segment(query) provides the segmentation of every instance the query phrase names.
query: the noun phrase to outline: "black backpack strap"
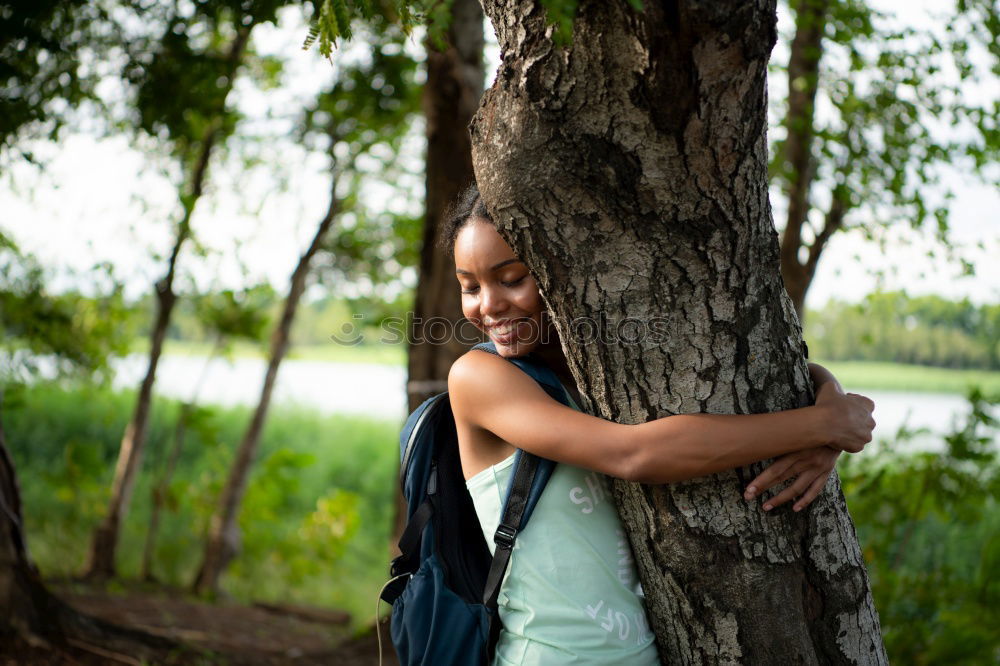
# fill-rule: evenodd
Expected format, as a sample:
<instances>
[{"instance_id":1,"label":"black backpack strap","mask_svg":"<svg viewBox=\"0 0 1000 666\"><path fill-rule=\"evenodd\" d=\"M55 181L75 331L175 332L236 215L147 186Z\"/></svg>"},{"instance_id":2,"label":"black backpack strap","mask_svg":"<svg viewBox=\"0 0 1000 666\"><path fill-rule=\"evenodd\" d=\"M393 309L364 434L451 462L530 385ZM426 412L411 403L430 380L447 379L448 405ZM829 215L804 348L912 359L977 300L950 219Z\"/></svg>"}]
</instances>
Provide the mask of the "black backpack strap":
<instances>
[{"instance_id":1,"label":"black backpack strap","mask_svg":"<svg viewBox=\"0 0 1000 666\"><path fill-rule=\"evenodd\" d=\"M484 590L483 602L489 612L489 635L486 655L487 663L492 661L502 626L497 613L499 591L510 560L518 532L523 530L553 470L555 463L519 449L515 454L515 466L499 524L494 536L496 546ZM508 359L536 381L554 399L568 406L569 400L565 390L551 369L531 357ZM472 350L480 350L499 356L493 343L481 343L474 346Z\"/></svg>"},{"instance_id":2,"label":"black backpack strap","mask_svg":"<svg viewBox=\"0 0 1000 666\"><path fill-rule=\"evenodd\" d=\"M419 549L423 531L435 511L430 500L424 500L407 524L398 544L401 554L401 561L410 561L415 562L419 557ZM398 575L404 571L392 571L392 575Z\"/></svg>"},{"instance_id":3,"label":"black backpack strap","mask_svg":"<svg viewBox=\"0 0 1000 666\"><path fill-rule=\"evenodd\" d=\"M494 541L496 546L484 590L483 603L490 612L489 629L489 639L487 645L487 654L491 660L499 637L501 625L497 613L499 590L509 562L519 529L526 513L529 509L529 500L541 459L534 455L519 451L511 485L502 516L494 537Z\"/></svg>"},{"instance_id":4,"label":"black backpack strap","mask_svg":"<svg viewBox=\"0 0 1000 666\"><path fill-rule=\"evenodd\" d=\"M380 595L382 599L391 605L401 593L407 581L403 576L414 573L419 565L420 559L420 548L424 529L430 521L434 513L434 506L429 496L419 506L409 520L400 538L398 544L401 554L392 560L389 572L394 579L385 585ZM436 492L436 469L432 468L428 483L428 494L433 496Z\"/></svg>"},{"instance_id":5,"label":"black backpack strap","mask_svg":"<svg viewBox=\"0 0 1000 666\"><path fill-rule=\"evenodd\" d=\"M491 610L496 608L500 585L506 570L522 520L528 505L528 500L540 459L536 456L529 454L523 454L519 456L506 506L494 536L494 542L496 546L492 563L485 587L483 601Z\"/></svg>"},{"instance_id":6,"label":"black backpack strap","mask_svg":"<svg viewBox=\"0 0 1000 666\"><path fill-rule=\"evenodd\" d=\"M543 362L531 353L527 356L510 358L506 359L534 379L552 398L565 405L569 406L569 399L560 381L553 371ZM480 350L500 357L493 342L475 344L470 351Z\"/></svg>"}]
</instances>

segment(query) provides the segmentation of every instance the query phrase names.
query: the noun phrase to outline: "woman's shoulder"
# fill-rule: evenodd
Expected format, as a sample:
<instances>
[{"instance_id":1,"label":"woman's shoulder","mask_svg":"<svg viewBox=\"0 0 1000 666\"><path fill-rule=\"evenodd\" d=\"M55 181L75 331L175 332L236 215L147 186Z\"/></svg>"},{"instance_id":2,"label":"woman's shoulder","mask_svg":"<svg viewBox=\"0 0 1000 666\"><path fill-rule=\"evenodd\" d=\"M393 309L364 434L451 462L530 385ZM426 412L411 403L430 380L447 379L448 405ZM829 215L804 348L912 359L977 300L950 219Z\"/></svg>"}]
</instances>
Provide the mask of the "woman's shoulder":
<instances>
[{"instance_id":1,"label":"woman's shoulder","mask_svg":"<svg viewBox=\"0 0 1000 666\"><path fill-rule=\"evenodd\" d=\"M486 382L505 381L519 373L515 365L496 355L483 350L471 350L460 357L452 364L448 377L449 392L475 390Z\"/></svg>"},{"instance_id":2,"label":"woman's shoulder","mask_svg":"<svg viewBox=\"0 0 1000 666\"><path fill-rule=\"evenodd\" d=\"M449 393L463 457L463 467L468 478L487 466L497 463L511 452L500 446L491 447L482 443L500 443L522 449L548 459L623 477L632 459L633 437L626 437L624 429L632 432L629 426L623 426L579 412L551 397L534 379L508 360L479 351L474 351L456 360L449 375ZM494 438L475 439L484 432L491 433ZM487 453L474 458L480 450Z\"/></svg>"},{"instance_id":3,"label":"woman's shoulder","mask_svg":"<svg viewBox=\"0 0 1000 666\"><path fill-rule=\"evenodd\" d=\"M521 395L531 395L537 390L542 396L546 395L531 378L506 359L482 350L473 350L458 358L451 367L448 378L448 387L453 405L472 404L488 404L516 392Z\"/></svg>"}]
</instances>

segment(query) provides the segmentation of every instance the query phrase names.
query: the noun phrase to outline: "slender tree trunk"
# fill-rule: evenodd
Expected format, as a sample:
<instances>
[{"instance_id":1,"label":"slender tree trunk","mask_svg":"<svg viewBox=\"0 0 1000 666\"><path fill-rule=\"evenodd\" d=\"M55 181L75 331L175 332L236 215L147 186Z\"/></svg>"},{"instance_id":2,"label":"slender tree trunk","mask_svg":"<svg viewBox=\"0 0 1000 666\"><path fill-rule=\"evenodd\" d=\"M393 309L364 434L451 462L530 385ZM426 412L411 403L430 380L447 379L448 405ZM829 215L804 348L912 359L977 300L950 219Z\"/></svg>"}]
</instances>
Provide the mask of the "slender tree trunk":
<instances>
[{"instance_id":1,"label":"slender tree trunk","mask_svg":"<svg viewBox=\"0 0 1000 666\"><path fill-rule=\"evenodd\" d=\"M170 640L118 627L78 612L63 602L46 588L29 556L23 524L21 501L15 467L6 445L4 430L0 420L0 644L16 636L33 645L54 648L74 648L98 652L106 656L112 654L151 659L179 646Z\"/></svg>"},{"instance_id":2,"label":"slender tree trunk","mask_svg":"<svg viewBox=\"0 0 1000 666\"><path fill-rule=\"evenodd\" d=\"M334 223L340 205L336 194L337 176L335 171L331 178L330 202L327 212L321 220L311 242L293 271L281 318L271 338L270 356L259 401L239 447L216 511L212 517L202 562L193 585L194 590L200 593L215 593L218 589L220 577L225 568L240 550L241 538L237 519L248 481L250 469L258 448L280 365L289 348L291 328L304 289L312 260L321 247L323 240Z\"/></svg>"},{"instance_id":3,"label":"slender tree trunk","mask_svg":"<svg viewBox=\"0 0 1000 666\"><path fill-rule=\"evenodd\" d=\"M587 410L623 424L688 412L753 413L804 406L812 399L798 321L779 275L779 251L768 199L766 145L766 68L776 34L774 0L652 3L639 13L626 1L582 1L569 47L554 46L540 6L527 0L489 0L483 4L497 31L504 62L473 123L473 159L480 188L503 234L532 268L554 317ZM615 482L615 491L646 592L648 614L664 664L886 664L879 626L855 533L835 478L807 512L761 512L759 503L742 500L742 486L761 465L659 487Z\"/></svg>"},{"instance_id":4,"label":"slender tree trunk","mask_svg":"<svg viewBox=\"0 0 1000 666\"><path fill-rule=\"evenodd\" d=\"M411 411L427 398L446 389L448 372L453 361L469 347L451 334L463 319L452 259L437 243L448 208L474 180L468 127L482 95L484 79L482 13L478 0L455 0L445 47L440 49L428 39L427 48L427 78L423 92L427 142L426 165L425 225L408 360L408 403Z\"/></svg>"},{"instance_id":5,"label":"slender tree trunk","mask_svg":"<svg viewBox=\"0 0 1000 666\"><path fill-rule=\"evenodd\" d=\"M128 511L136 475L139 468L147 434L149 417L152 405L152 391L167 329L176 299L172 286L178 253L190 234L189 223L191 208L186 208L183 219L179 226L171 254L166 276L156 284L156 317L151 336L149 363L138 394L132 418L127 426L121 443L113 481L110 501L105 517L94 532L86 575L93 578L106 578L115 576L115 556L121 524ZM203 161L207 162L208 153L203 151Z\"/></svg>"},{"instance_id":6,"label":"slender tree trunk","mask_svg":"<svg viewBox=\"0 0 1000 666\"><path fill-rule=\"evenodd\" d=\"M782 154L784 158L780 168L786 172L786 195L788 199L787 221L781 240L781 270L785 285L800 320L804 314L804 300L815 270L815 261L810 271L809 260L799 258L804 242L802 234L811 207L810 192L815 173L812 146L816 96L819 78L819 69L823 51L823 40L829 6L829 0L800 0L795 4L796 32L791 45L788 69L788 107L785 120L786 137Z\"/></svg>"},{"instance_id":7,"label":"slender tree trunk","mask_svg":"<svg viewBox=\"0 0 1000 666\"><path fill-rule=\"evenodd\" d=\"M139 578L146 581L155 581L155 576L152 570L160 518L174 473L182 452L188 425L197 403L198 396L207 376L211 364L222 347L223 341L221 335L216 340L205 362L199 378L188 401L182 405L175 428L173 440L163 472L151 491L151 508L150 521L145 542Z\"/></svg>"},{"instance_id":8,"label":"slender tree trunk","mask_svg":"<svg viewBox=\"0 0 1000 666\"><path fill-rule=\"evenodd\" d=\"M113 577L116 572L115 557L121 524L127 514L146 439L156 373L176 298L173 288L177 262L181 249L191 233L190 221L196 204L203 192L208 166L221 124L217 120L207 130L200 144L200 151L191 177L189 192L182 196L183 215L178 225L165 276L155 286L157 312L151 335L149 363L138 394L133 414L121 441L108 508L105 517L94 531L86 576L92 578ZM235 73L249 38L251 27L240 28L230 48L228 59L231 66L227 94L231 90Z\"/></svg>"},{"instance_id":9,"label":"slender tree trunk","mask_svg":"<svg viewBox=\"0 0 1000 666\"><path fill-rule=\"evenodd\" d=\"M151 510L150 519L143 551L142 561L139 575L140 579L150 582L156 581L152 570L156 543L161 513L166 501L170 483L182 450L188 423L193 407L192 403L183 403L181 407L181 411L176 422L173 441L164 470L151 491Z\"/></svg>"}]
</instances>

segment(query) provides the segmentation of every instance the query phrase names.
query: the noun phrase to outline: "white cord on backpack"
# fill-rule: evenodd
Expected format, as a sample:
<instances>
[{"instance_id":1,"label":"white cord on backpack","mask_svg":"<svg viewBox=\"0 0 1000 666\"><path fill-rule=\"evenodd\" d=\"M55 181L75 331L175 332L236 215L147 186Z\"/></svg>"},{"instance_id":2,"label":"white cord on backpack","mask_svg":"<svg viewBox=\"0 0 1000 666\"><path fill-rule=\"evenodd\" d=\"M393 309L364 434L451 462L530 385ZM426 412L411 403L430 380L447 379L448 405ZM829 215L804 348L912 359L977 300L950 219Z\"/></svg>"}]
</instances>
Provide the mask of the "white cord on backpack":
<instances>
[{"instance_id":1,"label":"white cord on backpack","mask_svg":"<svg viewBox=\"0 0 1000 666\"><path fill-rule=\"evenodd\" d=\"M383 657L382 656L382 646L380 630L379 609L379 603L381 600L382 594L387 587L395 581L401 578L412 575L408 573L405 573L394 577L387 581L379 592L376 600L375 615L375 622L378 648L379 666L382 666Z\"/></svg>"}]
</instances>

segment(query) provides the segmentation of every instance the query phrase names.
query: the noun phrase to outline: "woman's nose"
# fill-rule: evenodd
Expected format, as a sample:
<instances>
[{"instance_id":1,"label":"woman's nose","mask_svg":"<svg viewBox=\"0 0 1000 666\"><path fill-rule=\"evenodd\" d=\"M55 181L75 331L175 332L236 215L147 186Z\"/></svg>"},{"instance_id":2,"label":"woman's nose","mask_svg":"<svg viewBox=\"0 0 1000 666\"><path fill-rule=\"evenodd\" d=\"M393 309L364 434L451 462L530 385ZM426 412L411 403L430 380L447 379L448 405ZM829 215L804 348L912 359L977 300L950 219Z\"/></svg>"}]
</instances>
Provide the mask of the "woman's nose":
<instances>
[{"instance_id":1,"label":"woman's nose","mask_svg":"<svg viewBox=\"0 0 1000 666\"><path fill-rule=\"evenodd\" d=\"M483 316L492 315L496 315L505 311L509 305L505 297L495 289L481 287L480 309Z\"/></svg>"}]
</instances>

